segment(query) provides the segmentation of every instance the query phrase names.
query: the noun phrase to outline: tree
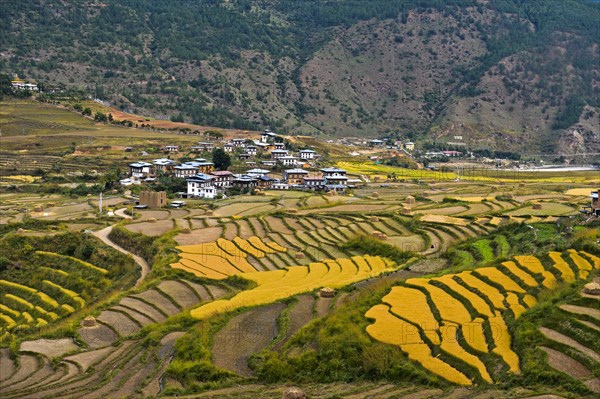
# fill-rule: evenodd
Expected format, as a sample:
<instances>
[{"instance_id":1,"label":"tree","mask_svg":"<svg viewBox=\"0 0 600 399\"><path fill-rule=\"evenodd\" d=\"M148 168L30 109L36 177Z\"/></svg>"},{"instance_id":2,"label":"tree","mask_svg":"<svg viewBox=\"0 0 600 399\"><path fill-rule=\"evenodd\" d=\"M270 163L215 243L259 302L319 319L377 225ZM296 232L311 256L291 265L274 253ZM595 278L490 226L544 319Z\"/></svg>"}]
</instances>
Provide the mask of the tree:
<instances>
[{"instance_id":1,"label":"tree","mask_svg":"<svg viewBox=\"0 0 600 399\"><path fill-rule=\"evenodd\" d=\"M82 112L82 115L91 115L92 113L92 111L90 107L86 107Z\"/></svg>"},{"instance_id":2,"label":"tree","mask_svg":"<svg viewBox=\"0 0 600 399\"><path fill-rule=\"evenodd\" d=\"M228 168L231 164L231 159L230 157L223 149L219 148L215 148L212 153L212 160L217 170L227 170Z\"/></svg>"},{"instance_id":3,"label":"tree","mask_svg":"<svg viewBox=\"0 0 600 399\"><path fill-rule=\"evenodd\" d=\"M99 111L98 110L95 114L94 119L97 121L102 122L106 122L107 120L107 115Z\"/></svg>"},{"instance_id":4,"label":"tree","mask_svg":"<svg viewBox=\"0 0 600 399\"><path fill-rule=\"evenodd\" d=\"M11 81L9 76L5 74L0 74L0 98L7 97L5 96L10 96L14 93L13 92Z\"/></svg>"}]
</instances>

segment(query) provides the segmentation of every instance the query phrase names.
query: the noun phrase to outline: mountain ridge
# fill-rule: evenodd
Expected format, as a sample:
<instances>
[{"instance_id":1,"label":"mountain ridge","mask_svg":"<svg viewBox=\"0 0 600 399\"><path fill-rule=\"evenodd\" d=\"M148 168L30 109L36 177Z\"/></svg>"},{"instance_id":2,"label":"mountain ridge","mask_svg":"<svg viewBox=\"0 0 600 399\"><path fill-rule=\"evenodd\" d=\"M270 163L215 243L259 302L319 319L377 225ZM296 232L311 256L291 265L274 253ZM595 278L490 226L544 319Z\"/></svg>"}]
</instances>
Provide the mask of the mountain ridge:
<instances>
[{"instance_id":1,"label":"mountain ridge","mask_svg":"<svg viewBox=\"0 0 600 399\"><path fill-rule=\"evenodd\" d=\"M29 0L3 8L9 24L0 29L0 72L18 74L52 84L76 89L107 101L120 109L149 114L162 114L199 124L250 129L270 128L291 133L332 136L383 136L422 140L430 145L453 146L459 136L458 144L476 148L520 149L524 152L563 154L600 151L600 60L598 32L600 6L586 0L528 2L505 0L494 2L459 0L450 3L435 1L373 1L367 5L353 0L324 2L281 0L180 2L178 7L156 0L52 2Z\"/></svg>"}]
</instances>

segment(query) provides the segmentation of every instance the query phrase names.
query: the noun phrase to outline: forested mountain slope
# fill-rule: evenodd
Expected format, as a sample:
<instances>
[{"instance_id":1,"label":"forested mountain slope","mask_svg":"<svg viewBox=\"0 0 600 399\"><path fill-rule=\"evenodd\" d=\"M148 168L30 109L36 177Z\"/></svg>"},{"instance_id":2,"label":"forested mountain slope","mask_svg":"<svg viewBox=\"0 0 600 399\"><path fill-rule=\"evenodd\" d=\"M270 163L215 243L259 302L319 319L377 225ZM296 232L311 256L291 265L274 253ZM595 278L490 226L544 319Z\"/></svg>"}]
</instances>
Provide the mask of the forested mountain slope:
<instances>
[{"instance_id":1,"label":"forested mountain slope","mask_svg":"<svg viewBox=\"0 0 600 399\"><path fill-rule=\"evenodd\" d=\"M382 136L400 132L403 137L425 137L436 143L452 142L459 135L472 147L507 148L530 152L597 152L600 148L600 4L587 0L497 0L493 1L385 0L214 0L194 1L124 0L22 0L18 2L3 2L0 12L0 72L82 90L123 109L154 115L163 115L201 124L245 128L269 127L284 132L346 136Z\"/></svg>"}]
</instances>

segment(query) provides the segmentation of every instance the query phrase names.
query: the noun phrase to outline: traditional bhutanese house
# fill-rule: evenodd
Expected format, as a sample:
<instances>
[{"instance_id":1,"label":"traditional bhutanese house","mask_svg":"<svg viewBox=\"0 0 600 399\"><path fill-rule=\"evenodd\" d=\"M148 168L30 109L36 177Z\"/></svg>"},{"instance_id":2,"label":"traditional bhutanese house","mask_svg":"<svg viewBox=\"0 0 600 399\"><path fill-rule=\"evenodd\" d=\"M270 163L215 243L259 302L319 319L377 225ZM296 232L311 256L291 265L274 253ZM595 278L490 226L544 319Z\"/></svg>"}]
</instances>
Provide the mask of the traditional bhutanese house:
<instances>
[{"instance_id":1,"label":"traditional bhutanese house","mask_svg":"<svg viewBox=\"0 0 600 399\"><path fill-rule=\"evenodd\" d=\"M282 157L288 156L288 151L283 149L276 149L272 151L271 152L271 158L274 160L276 160Z\"/></svg>"},{"instance_id":2,"label":"traditional bhutanese house","mask_svg":"<svg viewBox=\"0 0 600 399\"><path fill-rule=\"evenodd\" d=\"M308 188L314 190L319 190L324 188L324 179L323 175L319 174L307 174L307 175L303 177L303 184L305 188Z\"/></svg>"},{"instance_id":3,"label":"traditional bhutanese house","mask_svg":"<svg viewBox=\"0 0 600 399\"><path fill-rule=\"evenodd\" d=\"M175 177L182 178L187 178L196 175L199 171L198 167L194 164L190 163L185 163L180 165L176 165L174 168Z\"/></svg>"},{"instance_id":4,"label":"traditional bhutanese house","mask_svg":"<svg viewBox=\"0 0 600 399\"><path fill-rule=\"evenodd\" d=\"M277 160L282 163L283 166L298 166L298 160L296 157L290 156L285 156L277 158L279 159Z\"/></svg>"},{"instance_id":5,"label":"traditional bhutanese house","mask_svg":"<svg viewBox=\"0 0 600 399\"><path fill-rule=\"evenodd\" d=\"M282 182L274 182L271 187L272 189L279 190L289 190L290 187L289 184Z\"/></svg>"},{"instance_id":6,"label":"traditional bhutanese house","mask_svg":"<svg viewBox=\"0 0 600 399\"><path fill-rule=\"evenodd\" d=\"M415 144L412 142L406 142L404 146L407 151L413 151L415 147Z\"/></svg>"},{"instance_id":7,"label":"traditional bhutanese house","mask_svg":"<svg viewBox=\"0 0 600 399\"><path fill-rule=\"evenodd\" d=\"M274 167L276 165L276 161L272 160L263 160L265 161L261 161L261 165L267 167Z\"/></svg>"},{"instance_id":8,"label":"traditional bhutanese house","mask_svg":"<svg viewBox=\"0 0 600 399\"><path fill-rule=\"evenodd\" d=\"M248 153L242 153L238 155L238 159L241 160L247 160L253 157L252 156L252 155Z\"/></svg>"},{"instance_id":9,"label":"traditional bhutanese house","mask_svg":"<svg viewBox=\"0 0 600 399\"><path fill-rule=\"evenodd\" d=\"M233 182L233 187L241 189L253 189L257 187L258 183L258 182L257 178L255 178L245 175L242 175L234 177Z\"/></svg>"},{"instance_id":10,"label":"traditional bhutanese house","mask_svg":"<svg viewBox=\"0 0 600 399\"><path fill-rule=\"evenodd\" d=\"M255 156L257 153L258 147L254 145L251 145L246 147L246 153L252 155L250 156Z\"/></svg>"},{"instance_id":11,"label":"traditional bhutanese house","mask_svg":"<svg viewBox=\"0 0 600 399\"><path fill-rule=\"evenodd\" d=\"M209 174L214 177L213 183L215 187L222 189L230 188L232 185L233 177L233 173L229 171L213 171Z\"/></svg>"},{"instance_id":12,"label":"traditional bhutanese house","mask_svg":"<svg viewBox=\"0 0 600 399\"><path fill-rule=\"evenodd\" d=\"M158 172L168 173L172 172L174 167L176 166L176 162L170 159L166 158L161 158L163 159L156 159L152 162L155 170L158 174Z\"/></svg>"},{"instance_id":13,"label":"traditional bhutanese house","mask_svg":"<svg viewBox=\"0 0 600 399\"><path fill-rule=\"evenodd\" d=\"M203 173L207 174L213 171L214 169L214 163L205 161L198 161L197 165L199 173Z\"/></svg>"},{"instance_id":14,"label":"traditional bhutanese house","mask_svg":"<svg viewBox=\"0 0 600 399\"><path fill-rule=\"evenodd\" d=\"M342 169L331 167L333 168L325 168L320 170L323 174L325 182L325 186L327 190L342 191L346 190L348 177L346 175L347 171Z\"/></svg>"},{"instance_id":15,"label":"traditional bhutanese house","mask_svg":"<svg viewBox=\"0 0 600 399\"><path fill-rule=\"evenodd\" d=\"M234 150L234 145L229 143L225 143L223 147L224 152L228 153L232 153Z\"/></svg>"},{"instance_id":16,"label":"traditional bhutanese house","mask_svg":"<svg viewBox=\"0 0 600 399\"><path fill-rule=\"evenodd\" d=\"M600 199L599 201L600 190L594 192L592 192L590 198L591 196L591 207L592 213L596 215L596 216L600 216Z\"/></svg>"},{"instance_id":17,"label":"traditional bhutanese house","mask_svg":"<svg viewBox=\"0 0 600 399\"><path fill-rule=\"evenodd\" d=\"M246 139L232 139L231 141L231 145L232 143L234 147L239 148L244 148L246 145Z\"/></svg>"},{"instance_id":18,"label":"traditional bhutanese house","mask_svg":"<svg viewBox=\"0 0 600 399\"><path fill-rule=\"evenodd\" d=\"M274 183L275 179L265 175L258 177L258 187L262 189L271 188L273 183Z\"/></svg>"},{"instance_id":19,"label":"traditional bhutanese house","mask_svg":"<svg viewBox=\"0 0 600 399\"><path fill-rule=\"evenodd\" d=\"M134 178L144 178L149 177L152 173L152 169L153 165L147 162L139 161L141 162L136 162L129 164L130 172L130 176Z\"/></svg>"},{"instance_id":20,"label":"traditional bhutanese house","mask_svg":"<svg viewBox=\"0 0 600 399\"><path fill-rule=\"evenodd\" d=\"M299 155L301 159L311 160L315 158L317 155L318 154L314 151L309 149L307 149L299 151Z\"/></svg>"},{"instance_id":21,"label":"traditional bhutanese house","mask_svg":"<svg viewBox=\"0 0 600 399\"><path fill-rule=\"evenodd\" d=\"M298 168L294 168L296 169L289 169L284 171L283 176L284 180L286 180L289 185L302 185L304 177L308 175L309 172L306 170Z\"/></svg>"},{"instance_id":22,"label":"traditional bhutanese house","mask_svg":"<svg viewBox=\"0 0 600 399\"><path fill-rule=\"evenodd\" d=\"M214 199L216 196L216 188L213 183L215 179L213 176L201 173L192 176L187 179L187 191L188 197L197 197L210 199Z\"/></svg>"},{"instance_id":23,"label":"traditional bhutanese house","mask_svg":"<svg viewBox=\"0 0 600 399\"><path fill-rule=\"evenodd\" d=\"M210 142L199 142L197 146L197 147L202 148L203 151L209 152L213 150L214 148L214 144Z\"/></svg>"},{"instance_id":24,"label":"traditional bhutanese house","mask_svg":"<svg viewBox=\"0 0 600 399\"><path fill-rule=\"evenodd\" d=\"M273 145L276 150L281 150L285 149L285 143L281 142L275 142Z\"/></svg>"},{"instance_id":25,"label":"traditional bhutanese house","mask_svg":"<svg viewBox=\"0 0 600 399\"><path fill-rule=\"evenodd\" d=\"M163 147L163 150L167 152L178 152L180 149L181 148L177 145L165 145L167 146Z\"/></svg>"},{"instance_id":26,"label":"traditional bhutanese house","mask_svg":"<svg viewBox=\"0 0 600 399\"><path fill-rule=\"evenodd\" d=\"M266 143L275 139L276 136L277 138L277 134L274 133L267 129L268 130L265 130L261 136L261 141L264 143Z\"/></svg>"}]
</instances>

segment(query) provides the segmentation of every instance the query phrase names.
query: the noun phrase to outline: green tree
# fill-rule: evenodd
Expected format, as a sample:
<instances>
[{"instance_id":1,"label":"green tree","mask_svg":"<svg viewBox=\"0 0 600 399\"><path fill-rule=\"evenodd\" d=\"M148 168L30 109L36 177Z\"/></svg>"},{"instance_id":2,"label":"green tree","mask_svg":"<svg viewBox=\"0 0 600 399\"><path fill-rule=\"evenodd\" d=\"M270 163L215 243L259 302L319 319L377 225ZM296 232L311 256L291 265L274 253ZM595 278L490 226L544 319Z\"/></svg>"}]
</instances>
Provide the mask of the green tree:
<instances>
[{"instance_id":1,"label":"green tree","mask_svg":"<svg viewBox=\"0 0 600 399\"><path fill-rule=\"evenodd\" d=\"M99 111L98 110L95 114L94 119L97 121L102 122L106 122L107 120L107 115Z\"/></svg>"},{"instance_id":2,"label":"green tree","mask_svg":"<svg viewBox=\"0 0 600 399\"><path fill-rule=\"evenodd\" d=\"M92 111L90 107L86 107L84 110L83 108L82 115L91 115L92 113Z\"/></svg>"},{"instance_id":3,"label":"green tree","mask_svg":"<svg viewBox=\"0 0 600 399\"><path fill-rule=\"evenodd\" d=\"M9 76L5 74L0 74L0 98L11 96L12 96L13 93L11 81Z\"/></svg>"},{"instance_id":4,"label":"green tree","mask_svg":"<svg viewBox=\"0 0 600 399\"><path fill-rule=\"evenodd\" d=\"M214 164L216 169L219 170L227 170L230 165L231 167L231 159L229 155L221 148L214 148L212 154L212 161Z\"/></svg>"}]
</instances>

